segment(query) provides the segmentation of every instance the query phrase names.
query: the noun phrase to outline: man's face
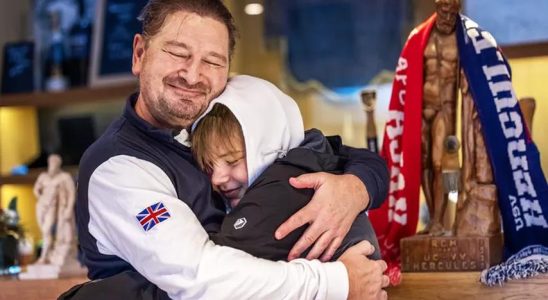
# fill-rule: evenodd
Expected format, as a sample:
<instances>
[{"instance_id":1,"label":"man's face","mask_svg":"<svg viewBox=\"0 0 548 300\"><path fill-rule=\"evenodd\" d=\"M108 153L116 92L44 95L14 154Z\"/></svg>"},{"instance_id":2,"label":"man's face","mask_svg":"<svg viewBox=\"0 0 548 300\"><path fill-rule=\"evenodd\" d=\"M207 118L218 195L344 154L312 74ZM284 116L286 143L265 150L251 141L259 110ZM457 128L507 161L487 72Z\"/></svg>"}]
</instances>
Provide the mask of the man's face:
<instances>
[{"instance_id":1,"label":"man's face","mask_svg":"<svg viewBox=\"0 0 548 300\"><path fill-rule=\"evenodd\" d=\"M242 141L238 141L238 143L234 143L233 149L230 149L221 143L216 146L213 154L214 160L210 165L211 165L210 169L206 171L210 176L212 184L215 190L221 193L230 203L231 207L235 207L237 205L247 189L248 185L248 179L247 166L244 148Z\"/></svg>"},{"instance_id":2,"label":"man's face","mask_svg":"<svg viewBox=\"0 0 548 300\"><path fill-rule=\"evenodd\" d=\"M453 32L456 24L458 12L460 11L460 0L436 0L435 2L437 15L436 22L436 28L441 32L445 34L449 34Z\"/></svg>"},{"instance_id":3,"label":"man's face","mask_svg":"<svg viewBox=\"0 0 548 300\"><path fill-rule=\"evenodd\" d=\"M221 93L226 84L229 70L228 30L223 23L208 17L202 17L196 14L181 11L172 14L167 17L160 31L147 41L139 34L134 38L133 74L139 76L140 86L140 95L136 105L137 114L153 125L163 128L184 128L192 124L200 114L204 112L209 102Z\"/></svg>"}]
</instances>

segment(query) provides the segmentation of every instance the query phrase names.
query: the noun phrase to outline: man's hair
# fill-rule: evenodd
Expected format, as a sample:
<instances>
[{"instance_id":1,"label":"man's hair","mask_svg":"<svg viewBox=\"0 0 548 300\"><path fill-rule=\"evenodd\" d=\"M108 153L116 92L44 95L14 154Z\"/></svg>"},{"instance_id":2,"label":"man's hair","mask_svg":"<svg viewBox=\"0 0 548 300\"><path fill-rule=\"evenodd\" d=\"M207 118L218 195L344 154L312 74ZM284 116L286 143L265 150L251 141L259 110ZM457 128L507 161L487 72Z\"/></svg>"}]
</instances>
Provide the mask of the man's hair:
<instances>
[{"instance_id":1,"label":"man's hair","mask_svg":"<svg viewBox=\"0 0 548 300\"><path fill-rule=\"evenodd\" d=\"M142 22L142 32L145 38L150 38L159 32L167 16L178 11L184 11L197 14L202 17L210 17L222 23L226 26L229 36L229 54L231 57L236 44L237 30L234 23L234 20L230 12L221 0L150 0L143 9L138 19Z\"/></svg>"},{"instance_id":2,"label":"man's hair","mask_svg":"<svg viewBox=\"0 0 548 300\"><path fill-rule=\"evenodd\" d=\"M213 167L212 163L214 160L215 149L222 146L229 151L236 151L239 145L245 152L245 147L243 133L240 124L232 112L224 105L217 103L213 107L211 111L203 118L199 122L191 136L192 152L200 168L207 172Z\"/></svg>"}]
</instances>

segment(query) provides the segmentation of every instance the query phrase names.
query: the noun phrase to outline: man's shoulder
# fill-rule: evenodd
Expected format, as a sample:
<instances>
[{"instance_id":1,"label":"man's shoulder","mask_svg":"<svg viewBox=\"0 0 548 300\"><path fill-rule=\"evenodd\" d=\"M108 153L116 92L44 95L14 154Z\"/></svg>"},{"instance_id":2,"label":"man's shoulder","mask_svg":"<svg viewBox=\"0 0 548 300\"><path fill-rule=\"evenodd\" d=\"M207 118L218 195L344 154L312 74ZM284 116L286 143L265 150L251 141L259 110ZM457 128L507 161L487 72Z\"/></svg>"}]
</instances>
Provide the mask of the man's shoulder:
<instances>
[{"instance_id":1,"label":"man's shoulder","mask_svg":"<svg viewBox=\"0 0 548 300\"><path fill-rule=\"evenodd\" d=\"M146 152L146 149L151 148L156 148L160 146L160 144L152 140L148 135L144 133L122 116L109 125L105 131L85 152L82 160L84 161L98 157L102 157L106 158L122 154L129 154L137 152Z\"/></svg>"},{"instance_id":2,"label":"man's shoulder","mask_svg":"<svg viewBox=\"0 0 548 300\"><path fill-rule=\"evenodd\" d=\"M126 127L125 123L125 119L122 117L113 122L97 140L89 146L82 157L81 164L92 160L96 157L108 157L115 152L117 145L120 141L121 131Z\"/></svg>"},{"instance_id":3,"label":"man's shoulder","mask_svg":"<svg viewBox=\"0 0 548 300\"><path fill-rule=\"evenodd\" d=\"M154 147L154 143L145 140L145 136L139 133L140 132L123 117L121 117L114 121L105 131L84 153L80 162L80 172L84 171L90 175L98 166L113 157L123 155L134 156L138 153L147 153L142 147Z\"/></svg>"},{"instance_id":4,"label":"man's shoulder","mask_svg":"<svg viewBox=\"0 0 548 300\"><path fill-rule=\"evenodd\" d=\"M158 167L174 181L188 179L197 176L182 176L191 172L199 172L192 163L191 158L191 154L184 149L170 142L155 137L134 125L131 121L123 117L121 117L110 125L100 138L95 141L85 152L80 162L80 174L79 178L83 180L88 180L100 166L106 166L108 161L126 161L128 167L122 169L130 172L132 170L129 166L141 168L145 166L152 168ZM119 173L121 169L113 170ZM117 165L110 163L109 166Z\"/></svg>"}]
</instances>

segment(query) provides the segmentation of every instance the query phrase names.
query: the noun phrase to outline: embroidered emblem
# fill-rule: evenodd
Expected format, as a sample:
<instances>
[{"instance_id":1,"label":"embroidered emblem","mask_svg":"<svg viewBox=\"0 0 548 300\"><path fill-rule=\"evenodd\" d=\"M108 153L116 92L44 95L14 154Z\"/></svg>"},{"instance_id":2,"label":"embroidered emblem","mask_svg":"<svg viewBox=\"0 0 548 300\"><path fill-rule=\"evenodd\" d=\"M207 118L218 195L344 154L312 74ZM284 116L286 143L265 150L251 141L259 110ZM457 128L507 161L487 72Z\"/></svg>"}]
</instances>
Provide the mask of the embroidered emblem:
<instances>
[{"instance_id":1,"label":"embroidered emblem","mask_svg":"<svg viewBox=\"0 0 548 300\"><path fill-rule=\"evenodd\" d=\"M152 205L146 208L137 215L136 217L142 227L146 231L148 231L158 224L170 218L170 215L168 211L161 202Z\"/></svg>"},{"instance_id":2,"label":"embroidered emblem","mask_svg":"<svg viewBox=\"0 0 548 300\"><path fill-rule=\"evenodd\" d=\"M233 226L237 230L243 228L247 223L247 221L245 217L243 218L241 218L237 219Z\"/></svg>"}]
</instances>

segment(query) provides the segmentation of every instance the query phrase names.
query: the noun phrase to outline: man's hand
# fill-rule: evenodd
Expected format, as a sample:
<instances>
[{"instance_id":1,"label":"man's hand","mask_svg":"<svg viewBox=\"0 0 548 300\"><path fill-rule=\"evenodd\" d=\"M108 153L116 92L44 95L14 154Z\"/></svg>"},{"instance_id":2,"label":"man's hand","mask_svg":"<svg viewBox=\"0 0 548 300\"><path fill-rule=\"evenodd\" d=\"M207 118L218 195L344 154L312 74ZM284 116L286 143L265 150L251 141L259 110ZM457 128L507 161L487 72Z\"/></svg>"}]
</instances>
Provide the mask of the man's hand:
<instances>
[{"instance_id":1,"label":"man's hand","mask_svg":"<svg viewBox=\"0 0 548 300\"><path fill-rule=\"evenodd\" d=\"M387 293L383 288L387 287L389 283L389 277L383 274L387 267L386 263L382 260L371 260L366 257L374 252L374 248L368 241L362 241L344 252L339 259L345 266L347 270L349 279L349 290L348 299L387 299Z\"/></svg>"},{"instance_id":2,"label":"man's hand","mask_svg":"<svg viewBox=\"0 0 548 300\"><path fill-rule=\"evenodd\" d=\"M310 225L288 254L288 261L297 258L307 249L314 244L306 259L314 259L321 256L322 261L330 260L349 230L357 215L366 208L369 202L369 196L365 186L359 178L351 174L335 175L323 172L304 174L295 178L290 178L290 184L297 189L310 188L315 190L314 196L310 202L281 225L274 234L277 239L282 239L294 230L306 224Z\"/></svg>"}]
</instances>

